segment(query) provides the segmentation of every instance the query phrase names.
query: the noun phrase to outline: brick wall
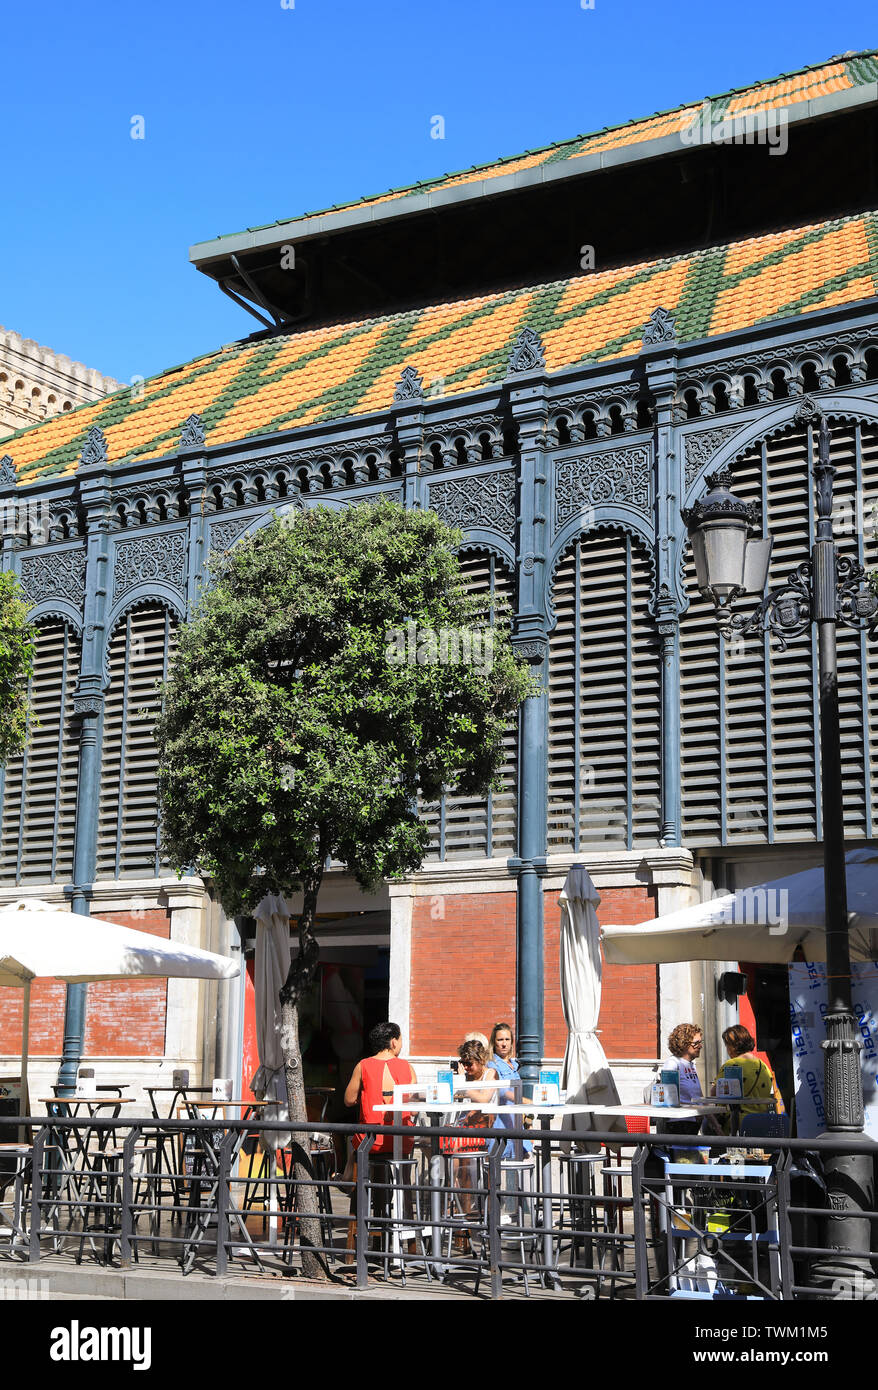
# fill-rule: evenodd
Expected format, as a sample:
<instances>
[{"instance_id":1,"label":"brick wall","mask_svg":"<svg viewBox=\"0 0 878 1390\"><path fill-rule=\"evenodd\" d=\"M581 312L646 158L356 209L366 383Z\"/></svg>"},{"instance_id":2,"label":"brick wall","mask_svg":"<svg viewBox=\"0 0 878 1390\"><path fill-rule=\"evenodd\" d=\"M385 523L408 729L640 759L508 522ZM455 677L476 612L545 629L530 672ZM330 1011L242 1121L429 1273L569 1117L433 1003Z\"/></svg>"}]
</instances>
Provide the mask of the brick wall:
<instances>
[{"instance_id":1,"label":"brick wall","mask_svg":"<svg viewBox=\"0 0 878 1390\"><path fill-rule=\"evenodd\" d=\"M411 983L411 1026L408 1047L413 1055L452 1054L466 1032L477 1029L488 1033L494 1022L505 1018L515 1024L515 943L516 897L514 891L495 893L449 894L414 898L412 918ZM609 1057L657 1055L658 973L655 966L604 966L600 1038ZM545 893L545 1055L562 1056L567 1038L559 995L559 947L560 913L557 890ZM603 922L633 923L655 915L655 902L644 885L629 888L604 890L598 916Z\"/></svg>"},{"instance_id":2,"label":"brick wall","mask_svg":"<svg viewBox=\"0 0 878 1390\"><path fill-rule=\"evenodd\" d=\"M84 1053L91 1056L133 1055L143 1057L160 1056L164 1053L167 982L159 979L97 981L89 985ZM30 1049L32 1055L61 1055L66 987L61 982L42 980L31 986ZM22 990L3 988L0 992L0 1052L13 1056L21 1050ZM170 934L170 916L166 909L155 909L136 914L130 912L94 913L98 917L167 939Z\"/></svg>"},{"instance_id":3,"label":"brick wall","mask_svg":"<svg viewBox=\"0 0 878 1390\"><path fill-rule=\"evenodd\" d=\"M601 1042L607 1057L656 1057L658 1045L658 969L651 965L616 965L604 963L602 974L602 995L599 1025ZM560 910L557 891L544 893L545 1055L560 1056L565 1051L567 1032L560 1004ZM603 924L633 924L655 916L655 901L644 884L632 887L602 890L597 920Z\"/></svg>"}]
</instances>

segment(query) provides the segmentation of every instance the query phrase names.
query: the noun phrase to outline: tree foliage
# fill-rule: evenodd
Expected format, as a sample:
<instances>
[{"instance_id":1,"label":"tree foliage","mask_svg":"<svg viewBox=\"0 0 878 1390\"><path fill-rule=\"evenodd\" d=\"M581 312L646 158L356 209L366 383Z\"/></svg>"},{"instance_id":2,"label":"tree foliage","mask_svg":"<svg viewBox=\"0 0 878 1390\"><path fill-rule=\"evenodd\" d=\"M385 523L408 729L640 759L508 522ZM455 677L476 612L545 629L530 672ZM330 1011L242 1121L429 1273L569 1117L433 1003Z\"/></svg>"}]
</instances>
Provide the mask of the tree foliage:
<instances>
[{"instance_id":1,"label":"tree foliage","mask_svg":"<svg viewBox=\"0 0 878 1390\"><path fill-rule=\"evenodd\" d=\"M417 798L435 799L446 784L474 795L492 786L502 759L502 734L510 716L532 687L527 671L513 654L506 627L484 598L468 597L453 548L461 539L432 512L411 512L387 502L336 510L318 507L290 521L277 519L235 547L181 637L157 727L163 846L174 865L195 867L212 878L227 912L250 911L266 893L290 893L320 870L327 854L345 863L365 890L420 866L428 833L417 813ZM442 631L471 634L469 649L482 659L443 661ZM408 638L400 661L400 632Z\"/></svg>"},{"instance_id":2,"label":"tree foliage","mask_svg":"<svg viewBox=\"0 0 878 1390\"><path fill-rule=\"evenodd\" d=\"M0 573L0 765L23 750L26 741L28 714L28 683L33 671L35 644L35 629L28 623L26 603L15 575L7 570Z\"/></svg>"},{"instance_id":3,"label":"tree foliage","mask_svg":"<svg viewBox=\"0 0 878 1390\"><path fill-rule=\"evenodd\" d=\"M327 858L343 862L364 889L419 868L429 837L417 809L418 798L435 799L447 784L473 795L488 792L503 760L502 736L510 715L535 686L514 654L499 606L467 594L453 547L462 539L431 512L411 512L385 501L335 510L318 507L290 520L277 520L234 547L181 636L156 729L163 848L177 869L194 868L212 878L227 913L251 912L263 896L303 891L298 950L281 993L280 1037L291 1120L304 1123L307 1113L298 1027L299 1006L314 980L320 956L315 929L318 896ZM294 1161L304 1273L315 1276L323 1268L316 1194L307 1153L298 1147Z\"/></svg>"}]
</instances>

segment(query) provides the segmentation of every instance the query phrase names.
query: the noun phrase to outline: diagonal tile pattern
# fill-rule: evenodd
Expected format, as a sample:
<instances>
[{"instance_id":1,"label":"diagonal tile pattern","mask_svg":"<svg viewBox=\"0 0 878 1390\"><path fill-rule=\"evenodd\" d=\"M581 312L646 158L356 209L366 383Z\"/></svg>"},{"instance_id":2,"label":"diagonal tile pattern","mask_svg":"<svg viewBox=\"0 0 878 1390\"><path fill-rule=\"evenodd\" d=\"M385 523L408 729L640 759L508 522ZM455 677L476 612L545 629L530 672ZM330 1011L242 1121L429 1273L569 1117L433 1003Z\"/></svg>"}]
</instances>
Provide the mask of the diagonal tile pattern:
<instances>
[{"instance_id":1,"label":"diagonal tile pattern","mask_svg":"<svg viewBox=\"0 0 878 1390\"><path fill-rule=\"evenodd\" d=\"M657 304L674 312L679 340L686 342L825 307L869 299L878 292L878 212L869 212L673 257L356 322L338 323L231 346L6 439L3 449L13 456L20 483L74 473L89 429L96 425L106 433L110 463L156 457L175 451L186 416L196 412L203 418L208 446L388 408L403 367L412 365L427 385L441 377L446 397L503 379L514 338L526 324L542 335L548 371L631 355L641 348L643 326Z\"/></svg>"}]
</instances>

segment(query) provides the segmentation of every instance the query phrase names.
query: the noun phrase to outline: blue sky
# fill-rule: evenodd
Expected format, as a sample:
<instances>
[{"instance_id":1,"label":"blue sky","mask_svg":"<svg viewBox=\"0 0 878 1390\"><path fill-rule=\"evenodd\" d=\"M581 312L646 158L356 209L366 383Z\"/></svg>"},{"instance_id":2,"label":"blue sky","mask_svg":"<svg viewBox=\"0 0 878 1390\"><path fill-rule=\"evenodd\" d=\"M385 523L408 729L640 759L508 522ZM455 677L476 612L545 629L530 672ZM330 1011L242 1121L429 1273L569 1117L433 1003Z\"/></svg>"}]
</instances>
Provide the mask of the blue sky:
<instances>
[{"instance_id":1,"label":"blue sky","mask_svg":"<svg viewBox=\"0 0 878 1390\"><path fill-rule=\"evenodd\" d=\"M122 380L150 374L253 331L258 325L188 263L188 247L195 242L542 145L878 43L875 0L688 2L680 0L595 0L591 10L572 0L293 0L220 0L153 0L148 4L45 0L37 7L4 2L0 8L3 90L0 252L0 322ZM431 117L444 116L445 140L430 139ZM145 139L131 139L133 117L143 116Z\"/></svg>"}]
</instances>

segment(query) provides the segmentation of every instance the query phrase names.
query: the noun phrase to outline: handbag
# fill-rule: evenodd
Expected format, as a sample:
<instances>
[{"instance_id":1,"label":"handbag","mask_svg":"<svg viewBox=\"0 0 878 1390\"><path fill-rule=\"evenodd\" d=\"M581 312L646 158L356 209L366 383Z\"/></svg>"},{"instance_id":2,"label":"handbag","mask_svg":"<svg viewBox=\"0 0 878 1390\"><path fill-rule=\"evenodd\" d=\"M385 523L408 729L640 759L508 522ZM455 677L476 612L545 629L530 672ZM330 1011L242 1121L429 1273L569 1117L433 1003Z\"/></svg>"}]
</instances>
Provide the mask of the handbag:
<instances>
[{"instance_id":1,"label":"handbag","mask_svg":"<svg viewBox=\"0 0 878 1390\"><path fill-rule=\"evenodd\" d=\"M447 1153L460 1153L484 1151L487 1145L487 1136L482 1137L474 1134L472 1138L468 1136L452 1136L440 1137L439 1143L441 1151ZM473 1110L464 1116L458 1117L455 1123L461 1126L476 1130L486 1130L492 1128L493 1117L485 1114L477 1110Z\"/></svg>"}]
</instances>

